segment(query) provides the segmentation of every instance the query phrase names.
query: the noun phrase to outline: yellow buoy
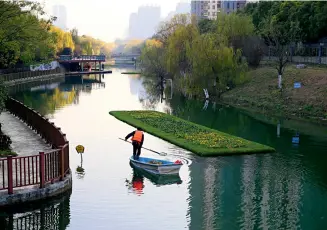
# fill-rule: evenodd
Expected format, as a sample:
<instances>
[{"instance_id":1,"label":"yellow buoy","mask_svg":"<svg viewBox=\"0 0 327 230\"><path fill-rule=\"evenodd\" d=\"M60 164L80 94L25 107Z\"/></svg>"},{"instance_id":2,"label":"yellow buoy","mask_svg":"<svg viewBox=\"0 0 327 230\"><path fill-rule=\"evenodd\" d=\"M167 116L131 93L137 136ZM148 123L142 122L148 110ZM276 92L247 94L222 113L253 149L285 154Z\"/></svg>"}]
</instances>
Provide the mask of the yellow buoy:
<instances>
[{"instance_id":1,"label":"yellow buoy","mask_svg":"<svg viewBox=\"0 0 327 230\"><path fill-rule=\"evenodd\" d=\"M79 153L84 153L84 148L85 150L84 146L80 145L77 145L76 147L76 151Z\"/></svg>"}]
</instances>

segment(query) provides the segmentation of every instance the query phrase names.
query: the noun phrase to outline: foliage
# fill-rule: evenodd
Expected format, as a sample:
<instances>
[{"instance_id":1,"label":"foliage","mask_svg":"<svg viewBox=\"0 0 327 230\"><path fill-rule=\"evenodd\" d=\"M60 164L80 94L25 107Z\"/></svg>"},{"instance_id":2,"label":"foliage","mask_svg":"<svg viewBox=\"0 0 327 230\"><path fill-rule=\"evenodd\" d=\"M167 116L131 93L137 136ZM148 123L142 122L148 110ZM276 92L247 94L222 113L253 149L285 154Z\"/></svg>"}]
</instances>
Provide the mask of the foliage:
<instances>
[{"instance_id":1,"label":"foliage","mask_svg":"<svg viewBox=\"0 0 327 230\"><path fill-rule=\"evenodd\" d=\"M200 34L210 33L214 33L216 29L215 21L214 20L206 19L201 19L198 23L199 30Z\"/></svg>"},{"instance_id":2,"label":"foliage","mask_svg":"<svg viewBox=\"0 0 327 230\"><path fill-rule=\"evenodd\" d=\"M12 143L12 142L9 136L6 135L1 132L0 135L0 151L10 150L10 146Z\"/></svg>"},{"instance_id":3,"label":"foliage","mask_svg":"<svg viewBox=\"0 0 327 230\"><path fill-rule=\"evenodd\" d=\"M141 53L142 71L146 76L151 78L154 79L159 78L161 81L167 74L167 72L165 67L166 63L166 58L167 56L165 54L166 50L164 49L163 44L159 41L155 41L155 43L152 39L152 42L147 42L143 48ZM143 71L146 70L145 72Z\"/></svg>"},{"instance_id":4,"label":"foliage","mask_svg":"<svg viewBox=\"0 0 327 230\"><path fill-rule=\"evenodd\" d=\"M169 37L167 43L167 51L168 55L167 60L167 71L174 73L178 73L180 70L183 73L191 72L191 65L190 60L186 57L188 56L187 52L188 52L192 49L191 47L192 41L196 39L199 35L198 28L194 23L191 23L187 25L179 25L175 27L175 31Z\"/></svg>"},{"instance_id":5,"label":"foliage","mask_svg":"<svg viewBox=\"0 0 327 230\"><path fill-rule=\"evenodd\" d=\"M280 26L279 30L286 31L290 28L290 24L294 23L298 23L299 28L301 29L298 35L300 40L304 42L318 42L322 38L327 37L327 32L325 28L327 27L327 6L326 2L320 1L262 1L255 3L248 3L244 9L240 14L246 14L252 17L253 21L256 31L260 34L265 28L267 19L269 21L273 18Z\"/></svg>"},{"instance_id":6,"label":"foliage","mask_svg":"<svg viewBox=\"0 0 327 230\"><path fill-rule=\"evenodd\" d=\"M248 16L244 15L230 14L218 14L216 22L215 20L216 28L216 34L218 38L221 42L227 42L227 45L231 46L237 49L243 47L240 43L244 37L246 37L250 36L254 34L254 27L252 21L252 19Z\"/></svg>"},{"instance_id":7,"label":"foliage","mask_svg":"<svg viewBox=\"0 0 327 230\"><path fill-rule=\"evenodd\" d=\"M109 113L118 119L136 127L140 127L147 132L187 149L202 156L237 154L265 152L269 152L274 151L274 149L263 145L246 140L199 125L164 113L152 111L112 111Z\"/></svg>"},{"instance_id":8,"label":"foliage","mask_svg":"<svg viewBox=\"0 0 327 230\"><path fill-rule=\"evenodd\" d=\"M10 68L18 64L28 65L37 62L52 60L62 53L66 53L67 49L71 49L76 55L87 54L98 54L102 53L108 56L114 47L114 43L107 43L97 39L87 36L78 37L78 32L76 28L70 32L66 32L59 28L52 25L53 21L57 18L46 15L40 3L33 1L21 1L7 0L5 1L0 1L0 68Z\"/></svg>"},{"instance_id":9,"label":"foliage","mask_svg":"<svg viewBox=\"0 0 327 230\"><path fill-rule=\"evenodd\" d=\"M0 80L0 114L5 108L5 102L8 96L8 91L3 82L3 80Z\"/></svg>"},{"instance_id":10,"label":"foliage","mask_svg":"<svg viewBox=\"0 0 327 230\"><path fill-rule=\"evenodd\" d=\"M16 99L20 101L25 105L34 109L38 111L43 115L49 115L54 113L57 108L61 108L71 104L75 102L78 99L79 95L79 91L73 89L70 91L64 91L57 88L53 90L45 92L43 91L29 92L24 92L23 94L19 94L15 96Z\"/></svg>"},{"instance_id":11,"label":"foliage","mask_svg":"<svg viewBox=\"0 0 327 230\"><path fill-rule=\"evenodd\" d=\"M235 14L218 16L220 21L208 21L204 20L197 23L194 17L184 14L175 16L172 20L163 23L154 37L161 43L160 47L156 47L145 45L142 51L142 61L145 75L156 76L158 80L154 85L158 85L162 80L168 76L173 79L178 89L182 91L185 96L192 96L203 95L203 88L206 88L217 96L236 85L243 77L246 65L241 58L241 51L234 41L238 39L244 39L253 34L253 26L249 17ZM160 63L160 74L157 68L153 68ZM148 56L152 58L143 58ZM203 31L210 31L206 33Z\"/></svg>"},{"instance_id":12,"label":"foliage","mask_svg":"<svg viewBox=\"0 0 327 230\"><path fill-rule=\"evenodd\" d=\"M165 46L169 38L175 31L177 27L181 26L185 26L189 24L192 19L189 14L176 14L171 20L162 22L159 26L157 31L153 37L155 39L159 41Z\"/></svg>"},{"instance_id":13,"label":"foliage","mask_svg":"<svg viewBox=\"0 0 327 230\"><path fill-rule=\"evenodd\" d=\"M53 19L52 17L49 20L39 19L39 17L45 14L39 3L27 1L1 1L0 4L0 68L5 68L11 66L20 60L25 63L29 63L35 59L46 59L50 51L48 47L47 43L51 37L48 31Z\"/></svg>"},{"instance_id":14,"label":"foliage","mask_svg":"<svg viewBox=\"0 0 327 230\"><path fill-rule=\"evenodd\" d=\"M2 157L13 156L17 156L18 154L17 153L10 150L0 150L0 159Z\"/></svg>"},{"instance_id":15,"label":"foliage","mask_svg":"<svg viewBox=\"0 0 327 230\"><path fill-rule=\"evenodd\" d=\"M285 97L280 97L279 92L276 88L276 70L272 67L266 66L262 66L256 69L253 69L248 72L249 82L228 92L222 96L223 100L238 107L249 108L254 111L277 116L290 118L291 117L298 119L307 119L322 123L327 123L323 120L327 110L327 99L325 101L327 89L327 77L325 68L314 67L310 67L303 69L299 69L292 65L288 65L285 70L284 75L288 76L284 80L283 93ZM294 82L300 82L306 86L299 89L294 89Z\"/></svg>"}]
</instances>

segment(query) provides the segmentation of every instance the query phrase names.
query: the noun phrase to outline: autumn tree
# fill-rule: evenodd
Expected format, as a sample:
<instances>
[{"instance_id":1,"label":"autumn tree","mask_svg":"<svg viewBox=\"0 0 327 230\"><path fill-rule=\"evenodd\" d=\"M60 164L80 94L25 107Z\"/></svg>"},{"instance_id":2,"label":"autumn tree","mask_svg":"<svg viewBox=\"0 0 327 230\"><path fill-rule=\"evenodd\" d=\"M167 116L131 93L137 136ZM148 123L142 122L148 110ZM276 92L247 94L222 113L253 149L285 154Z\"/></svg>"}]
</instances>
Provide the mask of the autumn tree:
<instances>
[{"instance_id":1,"label":"autumn tree","mask_svg":"<svg viewBox=\"0 0 327 230\"><path fill-rule=\"evenodd\" d=\"M198 29L196 24L191 22L190 24L176 26L175 30L169 37L167 41L167 56L168 54L167 63L167 67L168 71L175 73L179 73L180 72L182 76L187 73L192 71L192 67L190 62L187 56L187 51L190 47L194 39L196 39L199 35Z\"/></svg>"},{"instance_id":2,"label":"autumn tree","mask_svg":"<svg viewBox=\"0 0 327 230\"><path fill-rule=\"evenodd\" d=\"M48 54L48 50L44 48L49 38L49 34L47 32L54 18L50 17L50 20L40 20L38 16L46 15L39 3L27 1L1 1L0 4L0 68L8 67L16 63L17 59L21 59L25 62L29 62L35 59L36 54Z\"/></svg>"}]
</instances>

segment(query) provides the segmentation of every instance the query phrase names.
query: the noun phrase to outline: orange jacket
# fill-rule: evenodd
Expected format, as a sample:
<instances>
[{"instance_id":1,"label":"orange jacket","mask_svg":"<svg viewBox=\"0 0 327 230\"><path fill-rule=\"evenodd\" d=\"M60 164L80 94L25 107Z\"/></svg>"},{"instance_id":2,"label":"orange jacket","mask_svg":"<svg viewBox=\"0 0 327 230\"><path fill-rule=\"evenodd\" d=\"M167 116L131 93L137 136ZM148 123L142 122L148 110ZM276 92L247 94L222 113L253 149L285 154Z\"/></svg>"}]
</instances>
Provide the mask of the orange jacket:
<instances>
[{"instance_id":1,"label":"orange jacket","mask_svg":"<svg viewBox=\"0 0 327 230\"><path fill-rule=\"evenodd\" d=\"M140 143L142 142L143 136L143 132L138 130L136 130L132 138L132 141L136 141Z\"/></svg>"}]
</instances>

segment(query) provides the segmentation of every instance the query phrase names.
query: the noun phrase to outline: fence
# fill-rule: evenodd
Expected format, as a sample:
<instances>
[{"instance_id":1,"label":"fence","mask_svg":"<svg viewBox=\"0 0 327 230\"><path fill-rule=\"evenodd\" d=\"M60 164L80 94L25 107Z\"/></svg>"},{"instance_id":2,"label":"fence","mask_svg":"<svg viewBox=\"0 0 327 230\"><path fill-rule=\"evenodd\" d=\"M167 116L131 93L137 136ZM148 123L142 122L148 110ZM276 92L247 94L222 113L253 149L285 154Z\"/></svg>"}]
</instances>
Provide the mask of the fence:
<instances>
[{"instance_id":1,"label":"fence","mask_svg":"<svg viewBox=\"0 0 327 230\"><path fill-rule=\"evenodd\" d=\"M34 110L27 107L20 102L12 98L9 98L6 103L6 108L14 115L18 117L34 130L50 144L54 150L45 153L40 151L39 155L19 157L14 157L10 156L6 158L0 158L0 174L2 174L0 181L0 190L8 190L8 194L13 194L13 189L16 188L40 184L40 188L44 188L46 184L55 182L59 180L63 180L70 170L69 165L69 143L66 139L66 135L61 132L60 128L56 127L53 122L49 122L49 120Z\"/></svg>"},{"instance_id":2,"label":"fence","mask_svg":"<svg viewBox=\"0 0 327 230\"><path fill-rule=\"evenodd\" d=\"M12 81L20 79L34 78L37 77L48 75L62 73L62 69L61 68L57 68L52 70L36 71L32 71L22 72L7 74L0 75L0 80L5 81Z\"/></svg>"},{"instance_id":3,"label":"fence","mask_svg":"<svg viewBox=\"0 0 327 230\"><path fill-rule=\"evenodd\" d=\"M106 56L104 55L82 55L78 56L66 55L60 55L59 57L59 61L69 61L73 60L80 61L104 61L106 60Z\"/></svg>"},{"instance_id":4,"label":"fence","mask_svg":"<svg viewBox=\"0 0 327 230\"><path fill-rule=\"evenodd\" d=\"M25 67L18 68L2 69L0 69L0 74L7 74L12 73L25 72L30 71L30 66L23 66Z\"/></svg>"},{"instance_id":5,"label":"fence","mask_svg":"<svg viewBox=\"0 0 327 230\"><path fill-rule=\"evenodd\" d=\"M327 64L327 44L325 43L317 43L315 44L311 44L293 45L288 47L289 61L293 63L300 63L321 64ZM264 56L262 60L265 61L277 61L278 59L279 58L274 55L274 51L275 51L273 46L269 47L265 46L263 50L264 50Z\"/></svg>"},{"instance_id":6,"label":"fence","mask_svg":"<svg viewBox=\"0 0 327 230\"><path fill-rule=\"evenodd\" d=\"M70 222L70 200L68 195L54 202L50 201L50 202L45 201L45 202L35 204L27 208L21 207L13 209L8 211L8 209L0 215L0 229L21 230L28 230L61 229L66 229Z\"/></svg>"}]
</instances>

